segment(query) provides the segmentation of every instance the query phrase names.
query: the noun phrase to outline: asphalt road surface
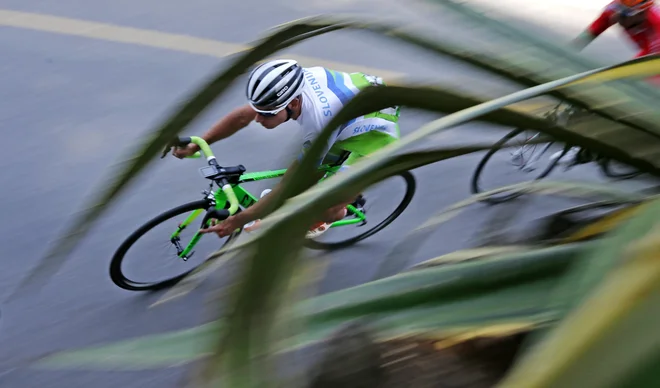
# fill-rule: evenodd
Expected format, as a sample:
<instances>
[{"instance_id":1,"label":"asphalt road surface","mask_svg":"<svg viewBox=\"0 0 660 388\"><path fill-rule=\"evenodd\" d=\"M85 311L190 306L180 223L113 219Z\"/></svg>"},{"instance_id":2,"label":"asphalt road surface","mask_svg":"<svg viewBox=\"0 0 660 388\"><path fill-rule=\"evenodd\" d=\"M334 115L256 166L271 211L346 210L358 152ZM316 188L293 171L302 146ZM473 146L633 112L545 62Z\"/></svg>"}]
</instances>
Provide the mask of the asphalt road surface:
<instances>
[{"instance_id":1,"label":"asphalt road surface","mask_svg":"<svg viewBox=\"0 0 660 388\"><path fill-rule=\"evenodd\" d=\"M2 182L0 193L2 265L0 272L0 296L8 295L35 264L64 224L93 190L108 180L108 168L138 139L223 62L218 58L257 38L264 30L280 23L322 12L372 12L384 16L395 14L404 21L417 22L425 19L411 6L397 6L385 1L336 1L331 6L316 0L304 3L295 0L224 2L193 0L186 3L163 1L39 1L3 0L0 12L0 125L3 137ZM206 184L198 175L199 160L161 159L128 190L73 254L67 264L39 295L0 307L0 387L174 387L182 375L184 368L137 372L88 371L84 370L46 371L21 368L22 362L49 352L193 326L202 321L204 287L183 298L155 308L146 308L157 296L148 297L116 288L107 277L108 262L117 245L137 226L163 210L197 198ZM361 245L334 254L320 292L345 288L369 280L389 249L429 214L468 196L468 182L480 154L428 166L415 171L419 186L412 206L393 224ZM290 52L320 64L344 64L346 69L380 69L387 75L409 74L478 86L487 80L453 62L411 57L412 50L366 34L341 32L299 45ZM213 147L222 165L243 163L251 171L284 167L289 155L295 152L299 134L293 122L270 132L254 124L232 138ZM476 206L437 230L434 240L421 248L410 264L471 245L485 209ZM225 112L242 102L242 84L238 84L185 132L198 135ZM221 42L212 47L178 44L168 35L145 36L106 26L81 24L52 16L186 35ZM495 138L492 127L471 123L434 138L437 145ZM411 110L403 111L402 130L404 135L437 116ZM530 220L573 202L545 199L537 201L524 216ZM620 61L630 56L630 50L616 40L616 56L601 44L594 52ZM582 167L561 178L599 180L593 169ZM251 186L258 194L266 182ZM142 45L125 42L142 39Z\"/></svg>"}]
</instances>

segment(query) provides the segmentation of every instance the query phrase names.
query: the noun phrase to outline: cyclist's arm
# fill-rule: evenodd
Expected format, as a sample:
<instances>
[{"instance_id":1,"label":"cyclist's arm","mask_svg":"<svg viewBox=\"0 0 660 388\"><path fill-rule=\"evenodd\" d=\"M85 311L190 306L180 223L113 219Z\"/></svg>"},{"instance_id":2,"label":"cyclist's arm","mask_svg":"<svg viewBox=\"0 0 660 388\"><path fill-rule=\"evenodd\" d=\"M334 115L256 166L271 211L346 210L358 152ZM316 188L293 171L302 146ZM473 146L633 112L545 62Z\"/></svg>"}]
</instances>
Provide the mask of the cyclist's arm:
<instances>
[{"instance_id":1,"label":"cyclist's arm","mask_svg":"<svg viewBox=\"0 0 660 388\"><path fill-rule=\"evenodd\" d=\"M218 121L205 133L201 136L209 145L220 140L228 137L247 126L255 119L256 115L255 112L249 105L245 105L235 109Z\"/></svg>"},{"instance_id":2,"label":"cyclist's arm","mask_svg":"<svg viewBox=\"0 0 660 388\"><path fill-rule=\"evenodd\" d=\"M571 45L579 51L580 51L590 44L597 36L593 35L589 30L585 30L574 39L571 43Z\"/></svg>"},{"instance_id":3,"label":"cyclist's arm","mask_svg":"<svg viewBox=\"0 0 660 388\"><path fill-rule=\"evenodd\" d=\"M612 26L613 26L615 22L612 11L607 9L581 33L572 41L572 46L580 50L581 50Z\"/></svg>"}]
</instances>

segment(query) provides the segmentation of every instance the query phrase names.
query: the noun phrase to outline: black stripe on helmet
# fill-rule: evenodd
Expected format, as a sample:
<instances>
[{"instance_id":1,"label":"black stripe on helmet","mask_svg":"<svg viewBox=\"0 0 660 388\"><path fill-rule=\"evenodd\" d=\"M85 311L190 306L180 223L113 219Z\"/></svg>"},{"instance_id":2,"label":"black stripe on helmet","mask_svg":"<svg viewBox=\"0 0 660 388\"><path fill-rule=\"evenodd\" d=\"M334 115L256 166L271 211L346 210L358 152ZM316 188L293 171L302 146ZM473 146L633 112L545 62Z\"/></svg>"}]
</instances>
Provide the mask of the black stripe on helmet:
<instances>
[{"instance_id":1,"label":"black stripe on helmet","mask_svg":"<svg viewBox=\"0 0 660 388\"><path fill-rule=\"evenodd\" d=\"M271 82L259 98L255 105L266 108L272 107L276 107L282 103L280 102L286 101L297 88L302 80L302 68L296 65L290 70L280 75ZM281 88L277 90L273 88L284 78L289 75L292 71L294 72L292 80ZM288 87L285 93L279 96L277 95L284 87Z\"/></svg>"},{"instance_id":2,"label":"black stripe on helmet","mask_svg":"<svg viewBox=\"0 0 660 388\"><path fill-rule=\"evenodd\" d=\"M252 100L254 101L260 98L254 95L255 91L257 90L262 80L269 74L273 71L282 66L287 65L287 63L279 63L281 64L272 65L265 69L261 70L261 74L258 77L255 82L252 90L248 90ZM260 70L258 67L254 72ZM249 80L247 86L249 89ZM267 87L264 91L268 91ZM266 64L260 65L265 66Z\"/></svg>"}]
</instances>

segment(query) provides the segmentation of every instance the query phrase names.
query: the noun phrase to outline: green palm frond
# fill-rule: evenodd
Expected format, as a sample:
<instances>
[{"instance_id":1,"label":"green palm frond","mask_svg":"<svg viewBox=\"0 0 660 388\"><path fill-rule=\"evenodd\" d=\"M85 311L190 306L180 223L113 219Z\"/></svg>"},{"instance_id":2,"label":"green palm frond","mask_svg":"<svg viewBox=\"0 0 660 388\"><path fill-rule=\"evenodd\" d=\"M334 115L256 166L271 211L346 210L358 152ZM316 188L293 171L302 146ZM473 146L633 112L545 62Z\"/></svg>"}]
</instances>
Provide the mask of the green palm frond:
<instances>
[{"instance_id":1,"label":"green palm frond","mask_svg":"<svg viewBox=\"0 0 660 388\"><path fill-rule=\"evenodd\" d=\"M490 17L476 9L454 0L426 0L435 5L443 15L457 17L463 24L463 28L469 29L472 33L487 39L488 44L478 48L482 51L486 51L517 68L533 83L540 84L600 67L605 65L579 53L574 49L566 45L552 43L533 30L519 28L510 23ZM660 97L660 92L657 88L645 82L620 79L604 84L596 85L590 90L576 89L563 91L563 100L569 100L614 120L624 122L640 130L652 129L654 133L658 134L658 114L655 103Z\"/></svg>"},{"instance_id":2,"label":"green palm frond","mask_svg":"<svg viewBox=\"0 0 660 388\"><path fill-rule=\"evenodd\" d=\"M43 283L54 274L65 261L65 255L71 252L108 206L169 142L189 124L229 87L233 81L247 70L252 65L270 55L301 40L341 28L356 26L354 22L323 17L314 17L291 22L279 27L274 33L258 42L253 49L238 54L226 69L214 76L166 120L158 129L154 130L152 136L140 146L135 154L118 173L107 189L91 197L96 199L94 203L89 205L71 222L71 226L53 244L54 248L50 249L37 266L10 297L24 293L29 286L36 288L38 283ZM382 34L391 35L418 46L438 53L460 55L456 50L441 49L442 45L434 44L428 39L395 31L392 27L374 25L372 28ZM291 191L285 194L284 199L304 187L309 187L310 181L294 180L300 183L299 187L290 186ZM346 113L349 117L354 114L349 108ZM281 204L281 199L274 199L275 205ZM358 24L366 29L367 24ZM482 67L485 62L481 61ZM554 88L546 91L551 92Z\"/></svg>"},{"instance_id":3,"label":"green palm frond","mask_svg":"<svg viewBox=\"0 0 660 388\"><path fill-rule=\"evenodd\" d=\"M545 295L558 284L569 267L595 244L591 242L520 252L503 252L472 262L460 263L449 266L425 268L300 301L291 309L292 313L304 318L307 323L306 329L275 344L275 352L290 352L322 341L334 330L343 324L364 316L369 316L381 340L405 336L422 336L446 339L452 336L462 336L471 331L482 331L503 325L520 324L534 326L550 322L554 315L548 310ZM227 330L227 321L222 319L195 328L125 340L117 343L58 353L44 357L35 365L39 367L56 368L69 367L139 369L174 366L208 357L216 352L214 345L219 332Z\"/></svg>"},{"instance_id":4,"label":"green palm frond","mask_svg":"<svg viewBox=\"0 0 660 388\"><path fill-rule=\"evenodd\" d=\"M229 302L230 319L169 336L155 337L146 342L116 344L111 353L128 355L134 346L143 366L169 365L204 358L196 386L273 386L274 382L271 354L322 340L342 322L369 315L382 339L408 335L424 335L439 339L505 325L530 328L551 325L566 314L575 313L578 324L560 322L559 331L541 338L556 338L563 343L572 338L560 326L583 324L581 315L558 299L567 294L564 281L569 274L582 284L571 296L591 296L600 274L610 273L614 259L600 268L584 257L597 243L587 242L485 256L477 260L443 266L418 269L347 290L292 304L292 282L301 263L305 230L320 214L338 200L396 173L486 149L489 145L476 145L431 151L404 153L410 147L438 133L477 119L536 130L559 140L586 147L647 172L660 175L660 153L634 147L643 143L659 149L660 133L654 111L634 110L635 117L624 119L620 110L637 101L640 94L619 93L601 82L659 74L660 56L642 58L611 66L570 73L543 83L538 71L523 75L527 69L511 59L512 51L487 65L487 56L460 52L456 47L377 23L364 23L329 17L305 18L279 27L250 50L240 53L164 121L143 144L106 191L93 197L99 200L85 210L19 288L17 294L51 276L104 210L172 139L186 127L252 65L278 51L306 39L343 28L362 28L389 35L433 52L454 57L533 87L488 101L451 90L404 86L370 87L362 91L336 115L316 139L295 172L287 178L285 190L272 198L274 203L259 232L240 245L228 249L242 254L242 270ZM315 163L332 131L354 117L396 105L448 113L361 161L345 173L314 186ZM564 128L541 118L506 107L532 98L551 94L582 103L606 117L606 121L616 121L616 134L586 131L580 127ZM581 195L597 192L621 200L642 200L642 196L589 186L537 182L532 185L502 188L506 190L528 187L546 194L559 188ZM570 370L577 377L560 374L570 369L559 361L538 377L538 382L589 381L580 371ZM102 349L47 358L51 366L63 362L101 362ZM647 269L647 275L634 278L649 287L658 269L639 257L631 262L631 270ZM621 332L607 332L598 326L590 338L608 349L607 339L621 340ZM588 344L578 340L568 356L591 361L593 355L582 352ZM635 142L621 143L629 127L639 128ZM625 103L612 104L604 110L602 98L626 97ZM600 317L616 324L630 323L600 311ZM303 325L306 329L293 337L287 327ZM634 356L649 354L649 349L637 345ZM618 300L633 307L629 293ZM520 372L524 377L532 368L523 363ZM634 321L643 333L648 333L649 326ZM424 227L437 226L442 218L429 221ZM214 265L210 265L195 274L200 277ZM644 304L639 311L657 312ZM186 286L194 288L196 280L191 277ZM162 354L152 359L154 346ZM586 259L588 263L577 267L572 264ZM614 275L612 284L622 281Z\"/></svg>"},{"instance_id":5,"label":"green palm frond","mask_svg":"<svg viewBox=\"0 0 660 388\"><path fill-rule=\"evenodd\" d=\"M510 374L498 387L558 387L577 386L584 387L617 386L636 387L657 385L660 381L660 375L654 366L659 357L657 342L657 320L660 316L658 286L660 278L660 238L658 218L660 214L660 199L645 205L645 209L620 228L608 239L594 247L589 258L575 267L576 276L571 280L576 289L573 293L576 298L567 317L537 341L514 367ZM567 284L558 290L566 293Z\"/></svg>"},{"instance_id":6,"label":"green palm frond","mask_svg":"<svg viewBox=\"0 0 660 388\"><path fill-rule=\"evenodd\" d=\"M208 364L206 382L212 382L219 378L239 384L249 384L254 378L262 383L270 377L254 372L270 370L263 365L264 360L255 357L273 345L265 344L268 324L276 314L276 295L288 281L288 276L298 260L305 230L321 212L333 205L336 200L367 187L401 168L396 166L386 169L395 152L428 136L476 118L508 105L565 85L605 72L614 73L625 65L621 65L592 71L512 94L453 114L430 123L397 142L376 152L369 158L356 164L354 168L339 176L327 180L300 194L295 192L309 184L313 171L313 163L320 153L322 145L336 126L348 119L368 103L360 99L372 92L369 101L389 106L394 104L379 101L377 93L388 88L369 88L357 96L337 114L317 138L303 159L301 166L292 177L291 185L280 196L289 200L262 221L262 234L254 247L256 253L247 260L244 283L236 294L234 308L240 310L220 342L217 355ZM250 338L260 332L260 341L254 342ZM635 61L633 67L645 61ZM259 347L254 352L250 345ZM226 364L220 360L232 360ZM371 111L377 106L370 105ZM265 279L266 274L273 274Z\"/></svg>"}]
</instances>

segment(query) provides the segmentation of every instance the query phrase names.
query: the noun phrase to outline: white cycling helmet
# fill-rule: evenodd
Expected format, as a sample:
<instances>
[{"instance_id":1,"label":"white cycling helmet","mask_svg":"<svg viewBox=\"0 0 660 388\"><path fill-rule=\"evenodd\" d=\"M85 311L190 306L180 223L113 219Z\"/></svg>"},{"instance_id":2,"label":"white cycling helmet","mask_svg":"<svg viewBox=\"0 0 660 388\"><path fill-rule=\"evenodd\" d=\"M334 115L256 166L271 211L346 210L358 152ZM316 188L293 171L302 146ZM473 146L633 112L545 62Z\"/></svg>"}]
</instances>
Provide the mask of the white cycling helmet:
<instances>
[{"instance_id":1,"label":"white cycling helmet","mask_svg":"<svg viewBox=\"0 0 660 388\"><path fill-rule=\"evenodd\" d=\"M301 94L304 83L303 69L295 60L285 59L279 59L266 62L255 68L250 74L246 89L246 93L250 106L256 111L262 113L276 114L285 109L290 102Z\"/></svg>"}]
</instances>

